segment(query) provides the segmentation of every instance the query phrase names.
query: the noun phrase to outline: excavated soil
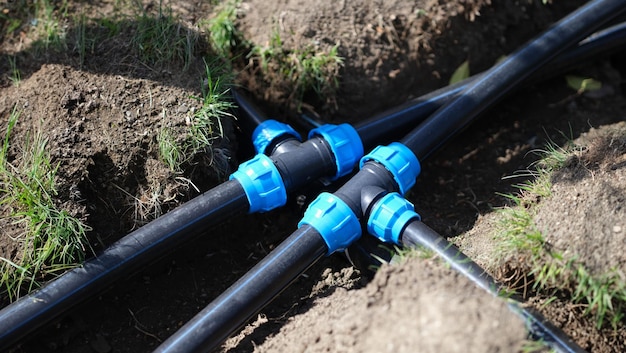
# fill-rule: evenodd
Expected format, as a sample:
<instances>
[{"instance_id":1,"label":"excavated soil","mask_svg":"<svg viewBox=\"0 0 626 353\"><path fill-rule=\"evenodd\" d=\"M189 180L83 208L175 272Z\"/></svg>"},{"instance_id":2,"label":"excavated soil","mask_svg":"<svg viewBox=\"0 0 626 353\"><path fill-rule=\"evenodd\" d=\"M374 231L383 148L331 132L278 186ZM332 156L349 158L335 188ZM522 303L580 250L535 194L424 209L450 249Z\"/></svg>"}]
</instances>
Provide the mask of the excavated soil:
<instances>
[{"instance_id":1,"label":"excavated soil","mask_svg":"<svg viewBox=\"0 0 626 353\"><path fill-rule=\"evenodd\" d=\"M26 34L27 26L3 36L0 45L0 113L2 132L14 107L22 112L11 139L13 159L19 155L19 142L37 129L47 137L53 163L59 164L57 204L90 226L89 241L97 252L151 219L224 180L240 160L250 158L245 137L238 132L240 122L225 117L226 137L215 143L219 153L207 156L177 179L157 157L156 134L160 127L184 128L189 115L198 107L204 75L203 56L211 56L207 43L200 41L188 69L182 71L182 64L145 65L130 46L134 22L126 19L127 28L94 44L82 63L75 48L42 51ZM624 138L600 132L621 127L599 128L625 120L624 52L583 63L574 73L600 80L605 88L596 96L577 95L560 75L515 92L423 164L419 180L408 196L425 223L445 236L455 239L462 249L496 276L501 272L492 261L494 209L510 204L501 194L516 192L512 184L526 179L503 179L527 168L538 157L531 152L551 141L560 144L580 136L598 135L577 162L555 177L553 197L544 201L537 221L554 247L575 252L596 270L614 266L625 273L626 215L622 206L626 190ZM485 69L582 3L578 1L443 1L268 1L249 0L239 4L237 25L248 42L263 46L277 30L287 51L312 45L323 51L336 46L344 61L336 95L322 99L307 95L302 105L328 122L355 122L447 84L450 75L466 59L473 74ZM315 264L219 350L223 352L436 352L519 352L527 340L522 323L502 302L474 286L435 259L413 258L399 265L384 265L371 280L338 253ZM255 215L237 215L138 274L120 279L119 283L23 341L12 352L151 352L293 231L304 210L300 201L313 199L312 189L291 196L286 209ZM586 349L593 352L625 352L625 327L597 329L578 306L560 302L544 305L541 297L528 300ZM238 84L270 115L301 127L296 106L277 73L262 74L242 56L235 63ZM185 28L201 35L195 24L213 15L213 5L184 1L170 4ZM100 20L114 15L115 6L107 2L85 3L69 4L69 12ZM22 231L2 214L0 246L4 257L19 246L11 240ZM9 81L9 58L15 58L22 82L16 87ZM157 191L160 208L144 208ZM94 22L85 31L97 35L103 28ZM78 33L68 22L65 29L70 40ZM144 8L153 12L159 3L144 2Z\"/></svg>"}]
</instances>

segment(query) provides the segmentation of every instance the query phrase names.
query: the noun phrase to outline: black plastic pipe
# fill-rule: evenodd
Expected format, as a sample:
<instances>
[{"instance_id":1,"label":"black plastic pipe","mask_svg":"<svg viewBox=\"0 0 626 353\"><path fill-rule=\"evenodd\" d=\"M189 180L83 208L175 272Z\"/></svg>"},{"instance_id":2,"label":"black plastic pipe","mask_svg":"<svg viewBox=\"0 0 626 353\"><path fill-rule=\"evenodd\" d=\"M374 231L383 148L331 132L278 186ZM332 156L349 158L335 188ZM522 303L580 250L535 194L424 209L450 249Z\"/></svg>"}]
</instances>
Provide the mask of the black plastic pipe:
<instances>
[{"instance_id":1,"label":"black plastic pipe","mask_svg":"<svg viewBox=\"0 0 626 353\"><path fill-rule=\"evenodd\" d=\"M456 270L465 276L469 278L480 287L487 291L495 294L499 294L501 286L477 264L460 251L457 247L446 240L433 230L420 221L414 220L406 225L405 229L401 232L401 244L410 248L415 248L420 246L432 250L452 266Z\"/></svg>"},{"instance_id":2,"label":"black plastic pipe","mask_svg":"<svg viewBox=\"0 0 626 353\"><path fill-rule=\"evenodd\" d=\"M240 156L240 160L248 160L254 153L253 141L251 141L250 136L252 136L254 130L262 123L269 118L253 103L243 94L233 87L231 90L232 97L237 107L235 115L238 117L238 125L240 134L238 135L243 142L238 140L242 151L238 151L238 156Z\"/></svg>"},{"instance_id":3,"label":"black plastic pipe","mask_svg":"<svg viewBox=\"0 0 626 353\"><path fill-rule=\"evenodd\" d=\"M458 97L438 110L417 129L400 141L412 150L419 159L425 158L450 138L460 132L480 113L493 104L555 56L574 44L626 10L626 2L622 0L597 0L588 3L556 23L543 33L515 52L471 83L462 91Z\"/></svg>"},{"instance_id":4,"label":"black plastic pipe","mask_svg":"<svg viewBox=\"0 0 626 353\"><path fill-rule=\"evenodd\" d=\"M462 81L441 88L406 102L396 107L384 111L356 124L355 127L366 149L388 141L393 140L392 136L400 138L404 131L420 123L438 109L458 96L471 83L482 77L486 73L481 73L472 76ZM594 33L571 48L562 53L532 75L528 82L542 81L558 75L584 63L589 60L600 55L607 55L623 47L626 43L626 21ZM239 108L240 113L245 116L252 126L251 131L268 118L257 107L238 91L233 90L233 96ZM319 127L319 122L310 122L311 127Z\"/></svg>"},{"instance_id":5,"label":"black plastic pipe","mask_svg":"<svg viewBox=\"0 0 626 353\"><path fill-rule=\"evenodd\" d=\"M72 270L31 294L0 310L0 351L4 351L18 340L90 297L97 295L110 286L119 278L138 271L153 261L165 255L180 244L200 234L209 227L225 220L230 215L245 210L248 205L245 193L237 181L229 181L191 200L182 207L177 208L168 213L166 217L162 217L136 230L112 245L102 254L85 262L82 266Z\"/></svg>"},{"instance_id":6,"label":"black plastic pipe","mask_svg":"<svg viewBox=\"0 0 626 353\"><path fill-rule=\"evenodd\" d=\"M248 205L243 192L236 182L229 182L196 198L180 208L130 234L113 245L93 261L87 261L82 268L73 270L34 293L0 311L0 349L4 349L74 306L108 287L120 276L130 274L170 252L172 248L198 235L203 230L220 222L232 214L244 211ZM437 91L360 124L356 127L367 146L380 141L380 137L416 123L460 93L467 83ZM571 54L569 60L580 60L580 54L593 53L588 45L592 45L596 48L594 54L623 43L623 23L620 28L609 29L605 33L587 40L578 48L579 54ZM241 108L256 125L265 119L253 105L246 104L245 100L237 100L244 103ZM302 183L312 180L314 176L308 175ZM301 182L291 181L294 186L302 185ZM317 169L309 167L308 171ZM609 34L612 39L608 42Z\"/></svg>"},{"instance_id":7,"label":"black plastic pipe","mask_svg":"<svg viewBox=\"0 0 626 353\"><path fill-rule=\"evenodd\" d=\"M250 122L252 127L250 130L251 132L255 128L262 123L267 120L266 115L255 105L250 101L236 89L232 87L231 93L236 103L238 110L238 116L244 116L247 118L245 120Z\"/></svg>"},{"instance_id":8,"label":"black plastic pipe","mask_svg":"<svg viewBox=\"0 0 626 353\"><path fill-rule=\"evenodd\" d=\"M582 7L558 22L540 36L514 53L507 59L490 70L462 91L460 96L447 104L417 128L402 141L419 159L425 158L450 137L458 132L481 112L498 100L502 95L520 83L543 64L567 47L573 44L625 10L626 6L622 0L597 0ZM245 321L230 321L250 317L261 309L257 303L267 303L290 282L291 278L273 278L277 283L269 283L269 278L258 279L258 289L249 281L239 282L229 291L226 313L230 310L244 311L244 315L222 317L219 313L209 310L203 311L159 347L158 352L202 352L215 347ZM361 217L363 213L360 194L355 190L369 186L377 186L389 191L398 191L388 186L395 182L392 175L384 172L376 177L362 176L370 172L368 168L364 168L338 191L339 198L352 209L357 217ZM192 333L215 321L224 323L230 330L226 336L222 334L215 337L201 337ZM281 251L290 253L292 261L301 262L298 268L307 269L316 259L307 259L305 253L297 254L283 248L281 243ZM248 297L247 292L260 292L266 288L273 288L263 299ZM367 180L372 179L372 185L358 185L352 180ZM257 266L250 271L260 275ZM268 256L274 258L281 255L272 253ZM225 297L220 296L218 302L223 303ZM268 269L265 275L271 276L272 271ZM316 243L322 240L321 236L317 235ZM365 166L377 163L369 161Z\"/></svg>"},{"instance_id":9,"label":"black plastic pipe","mask_svg":"<svg viewBox=\"0 0 626 353\"><path fill-rule=\"evenodd\" d=\"M402 137L401 133L418 123L424 120L435 111L458 96L471 83L482 77L486 73L480 73L460 82L447 86L406 102L396 107L383 112L356 124L355 128L361 137L366 148L383 143L395 134L398 138ZM626 42L626 23L620 23L591 35L573 48L566 51L558 56L544 67L532 75L528 83L547 79L567 71L601 54L606 55L623 47ZM388 139L383 141L382 136Z\"/></svg>"},{"instance_id":10,"label":"black plastic pipe","mask_svg":"<svg viewBox=\"0 0 626 353\"><path fill-rule=\"evenodd\" d=\"M553 76L555 72L561 73L565 70L569 70L594 57L601 55L607 55L615 52L619 50L624 50L624 45L626 42L626 22L620 22L594 33L582 41L575 47L560 54L551 62L534 74L531 80L542 79L547 76L549 77Z\"/></svg>"},{"instance_id":11,"label":"black plastic pipe","mask_svg":"<svg viewBox=\"0 0 626 353\"><path fill-rule=\"evenodd\" d=\"M575 353L581 353L585 351L576 344L559 328L555 326L536 310L522 305L523 300L519 294L510 292L507 288L500 284L482 268L439 234L420 221L414 220L406 225L401 235L401 243L407 247L422 247L432 250L459 272L477 285L495 296L500 296L504 293L510 308L524 319L535 338L541 340L560 352Z\"/></svg>"},{"instance_id":12,"label":"black plastic pipe","mask_svg":"<svg viewBox=\"0 0 626 353\"><path fill-rule=\"evenodd\" d=\"M303 272L327 252L326 244L319 234L313 227L303 226L291 235L251 270L230 287L172 336L155 350L155 352L206 352L217 348L226 338L267 304Z\"/></svg>"},{"instance_id":13,"label":"black plastic pipe","mask_svg":"<svg viewBox=\"0 0 626 353\"><path fill-rule=\"evenodd\" d=\"M159 353L190 352L207 352L216 348L231 334L264 307L296 278L320 258L328 252L327 243L316 229L308 225L303 225L241 278L154 351ZM389 178L382 165L376 163L367 164L353 178L353 183L344 185L336 193L342 200L360 197L361 190L357 185L382 185L388 189L393 188L393 178ZM360 209L360 205L350 204L350 208Z\"/></svg>"},{"instance_id":14,"label":"black plastic pipe","mask_svg":"<svg viewBox=\"0 0 626 353\"><path fill-rule=\"evenodd\" d=\"M167 254L180 245L189 241L209 228L222 222L234 214L246 212L251 207L246 193L237 180L230 180L208 191L124 237L97 256L88 260L80 267L70 271L50 282L45 286L0 310L0 351L8 348L19 340L40 327L50 322L72 307L99 293L110 286L120 277L130 275ZM294 190L313 180L333 174L336 168L334 160L327 146L322 138L316 136L284 153L275 156L272 160L281 174L286 190Z\"/></svg>"}]
</instances>

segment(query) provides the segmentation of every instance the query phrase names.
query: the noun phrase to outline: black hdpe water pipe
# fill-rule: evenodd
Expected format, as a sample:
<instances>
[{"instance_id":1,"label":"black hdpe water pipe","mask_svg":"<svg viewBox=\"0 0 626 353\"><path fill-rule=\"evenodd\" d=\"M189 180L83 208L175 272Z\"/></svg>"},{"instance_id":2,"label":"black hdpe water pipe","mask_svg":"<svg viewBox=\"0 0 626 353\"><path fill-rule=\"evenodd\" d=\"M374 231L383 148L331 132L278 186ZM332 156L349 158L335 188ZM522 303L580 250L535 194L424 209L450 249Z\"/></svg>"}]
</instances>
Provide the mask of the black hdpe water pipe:
<instances>
[{"instance_id":1,"label":"black hdpe water pipe","mask_svg":"<svg viewBox=\"0 0 626 353\"><path fill-rule=\"evenodd\" d=\"M458 96L471 83L482 77L485 73L480 73L460 82L439 89L409 101L354 125L364 142L368 141L367 147L384 143L380 136L390 137L396 134L398 138L402 136L398 132L406 131L410 126L414 126L415 122L414 116L427 117L438 109ZM626 22L615 25L593 34L574 47L564 52L532 75L528 82L531 83L536 81L545 80L572 69L584 62L601 54L605 55L623 48L626 43Z\"/></svg>"},{"instance_id":2,"label":"black hdpe water pipe","mask_svg":"<svg viewBox=\"0 0 626 353\"><path fill-rule=\"evenodd\" d=\"M402 244L409 247L422 246L432 250L440 256L454 268L477 285L495 296L505 295L509 307L523 319L534 339L540 340L558 352L581 353L586 352L560 329L553 324L541 314L532 308L523 306L523 298L518 294L512 292L497 282L478 265L464 254L460 250L422 222L415 220L408 224L402 233Z\"/></svg>"},{"instance_id":3,"label":"black hdpe water pipe","mask_svg":"<svg viewBox=\"0 0 626 353\"><path fill-rule=\"evenodd\" d=\"M343 250L361 235L360 218L368 205L361 205L361 191L368 187L379 187L389 192L400 191L403 195L414 183L420 168L416 157L425 158L448 139L459 132L481 112L490 106L552 58L610 20L626 10L623 0L598 0L589 3L566 17L467 86L458 97L445 105L399 143L378 147L361 160L361 170L334 194L323 193L309 206L298 229L247 274L228 289L166 341L155 352L205 352L214 349L279 293L300 274L324 254L329 255L336 251ZM280 271L296 267L297 271ZM291 244L308 245L295 247Z\"/></svg>"},{"instance_id":4,"label":"black hdpe water pipe","mask_svg":"<svg viewBox=\"0 0 626 353\"><path fill-rule=\"evenodd\" d=\"M420 128L400 141L414 152L416 156L423 158L427 156L448 139L464 129L468 123L488 106L492 105L551 59L572 44L626 10L626 2L617 0L597 0L590 2L548 29L546 32L515 52L474 81L452 102L443 107L421 124Z\"/></svg>"},{"instance_id":5,"label":"black hdpe water pipe","mask_svg":"<svg viewBox=\"0 0 626 353\"><path fill-rule=\"evenodd\" d=\"M113 245L95 258L86 262L82 267L73 270L34 293L0 311L0 349L7 348L29 333L51 321L72 307L106 289L118 278L137 271L168 253L179 244L184 243L197 236L210 227L221 222L233 214L245 211L250 206L245 191L237 181L231 180L190 201L184 205L130 234ZM366 147L381 141L381 137L415 124L422 120L439 107L453 98L467 85L466 83L443 89L405 104L398 108L376 116L359 124L356 129ZM615 47L623 42L623 25L602 32L583 42L576 48L571 50L568 59L554 65L557 67ZM242 97L235 96L242 114L246 114L254 127L263 123L267 119ZM322 175L334 168L327 163L315 163L302 168L311 173L301 179L307 181ZM277 141L294 140L295 134L288 132ZM324 142L310 143L317 149ZM296 185L287 185L288 190L296 189ZM308 158L314 162L318 158Z\"/></svg>"},{"instance_id":6,"label":"black hdpe water pipe","mask_svg":"<svg viewBox=\"0 0 626 353\"><path fill-rule=\"evenodd\" d=\"M286 203L287 191L294 190L313 180L326 176L332 177L350 172L362 154L359 137L350 126L344 125L321 128L304 143L296 143L289 130L281 132L280 140L286 141L280 153L276 153L270 157L260 154L250 161L242 164L237 172L233 173L230 180L208 191L124 237L93 258L86 261L83 265L68 272L36 291L7 306L0 311L0 351L11 346L23 337L51 321L72 307L100 293L122 276L128 276L167 254L180 245L205 232L208 228L226 220L231 215L242 212L267 211ZM345 153L345 146L353 147L356 143L358 147ZM342 152L342 156L332 155L336 151Z\"/></svg>"},{"instance_id":7,"label":"black hdpe water pipe","mask_svg":"<svg viewBox=\"0 0 626 353\"><path fill-rule=\"evenodd\" d=\"M580 353L585 351L574 342L559 328L550 323L545 317L535 310L522 305L523 299L518 293L512 292L507 288L499 283L482 268L463 253L459 249L433 230L420 221L420 216L412 210L414 206L397 193L388 193L379 187L369 187L364 190L362 201L367 205L364 217L367 221L368 232L383 242L388 242L413 248L422 247L433 251L447 262L456 270L480 287L495 296L499 297L503 295L510 308L523 319L533 338L540 340L559 352Z\"/></svg>"},{"instance_id":8,"label":"black hdpe water pipe","mask_svg":"<svg viewBox=\"0 0 626 353\"><path fill-rule=\"evenodd\" d=\"M455 98L471 83L483 75L482 72L462 81L436 90L406 102L398 106L382 112L358 123L354 127L358 133L366 150L368 150L376 145L402 137L404 132L421 122L438 109ZM622 22L592 34L577 45L560 54L553 60L533 74L528 83L545 80L570 70L591 59L600 55L608 55L614 51L622 49L626 42L626 22ZM233 92L238 105L255 127L267 119L253 104L240 94ZM313 127L319 127L319 122L309 123Z\"/></svg>"}]
</instances>

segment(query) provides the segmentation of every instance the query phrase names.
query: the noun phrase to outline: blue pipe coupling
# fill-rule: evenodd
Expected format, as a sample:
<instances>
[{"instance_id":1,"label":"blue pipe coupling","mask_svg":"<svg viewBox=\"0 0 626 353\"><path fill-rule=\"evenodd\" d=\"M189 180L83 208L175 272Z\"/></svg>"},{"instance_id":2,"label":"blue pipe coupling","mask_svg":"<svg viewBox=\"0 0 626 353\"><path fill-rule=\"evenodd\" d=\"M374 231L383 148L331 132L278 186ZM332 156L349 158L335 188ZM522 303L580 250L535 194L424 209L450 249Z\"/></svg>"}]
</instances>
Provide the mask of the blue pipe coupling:
<instances>
[{"instance_id":1,"label":"blue pipe coupling","mask_svg":"<svg viewBox=\"0 0 626 353\"><path fill-rule=\"evenodd\" d=\"M335 195L324 192L319 195L308 207L302 219L298 224L298 228L305 224L315 228L325 241L328 249L327 256L337 251L343 251L351 244L360 237L362 232L360 223L357 217L346 203Z\"/></svg>"},{"instance_id":2,"label":"blue pipe coupling","mask_svg":"<svg viewBox=\"0 0 626 353\"><path fill-rule=\"evenodd\" d=\"M405 226L414 219L421 220L420 215L415 212L412 204L397 193L389 193L376 202L370 211L370 215L367 221L367 229L369 233L384 242L390 242L396 244L401 244L400 237Z\"/></svg>"},{"instance_id":3,"label":"blue pipe coupling","mask_svg":"<svg viewBox=\"0 0 626 353\"><path fill-rule=\"evenodd\" d=\"M249 213L262 212L266 212L278 207L285 205L287 200L287 192L282 178L277 168L269 156L262 154L257 154L254 158L241 164L236 172L231 175L229 179L236 179L241 185L244 190L250 205L249 209Z\"/></svg>"},{"instance_id":4,"label":"blue pipe coupling","mask_svg":"<svg viewBox=\"0 0 626 353\"><path fill-rule=\"evenodd\" d=\"M362 158L360 162L360 168L368 161L372 160L381 164L391 173L399 188L400 193L403 195L414 185L417 177L421 170L420 164L414 153L409 148L402 144L397 142L393 142L387 146L378 146L367 155Z\"/></svg>"},{"instance_id":5,"label":"blue pipe coupling","mask_svg":"<svg viewBox=\"0 0 626 353\"><path fill-rule=\"evenodd\" d=\"M302 141L301 135L289 125L272 119L264 121L256 127L252 134L252 138L253 144L257 153L266 154L272 153L270 151L266 151L267 147L274 143L277 138L286 136L295 138L299 141Z\"/></svg>"},{"instance_id":6,"label":"blue pipe coupling","mask_svg":"<svg viewBox=\"0 0 626 353\"><path fill-rule=\"evenodd\" d=\"M316 135L321 136L328 144L334 156L337 169L336 174L329 180L333 181L351 172L358 161L363 156L364 148L361 139L357 131L349 124L332 125L324 125L310 131L308 137L310 138Z\"/></svg>"}]
</instances>

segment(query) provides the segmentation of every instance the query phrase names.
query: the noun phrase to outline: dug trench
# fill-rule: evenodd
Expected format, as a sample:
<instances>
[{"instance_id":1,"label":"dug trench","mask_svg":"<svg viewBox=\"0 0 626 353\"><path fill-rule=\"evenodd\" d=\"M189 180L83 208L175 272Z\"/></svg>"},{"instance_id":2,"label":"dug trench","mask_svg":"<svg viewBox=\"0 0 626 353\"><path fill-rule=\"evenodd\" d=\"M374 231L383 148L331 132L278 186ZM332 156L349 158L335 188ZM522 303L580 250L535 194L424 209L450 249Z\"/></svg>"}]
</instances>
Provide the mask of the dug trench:
<instances>
[{"instance_id":1,"label":"dug trench","mask_svg":"<svg viewBox=\"0 0 626 353\"><path fill-rule=\"evenodd\" d=\"M314 39L328 46L338 44L345 61L339 90L330 102L314 99L309 103L327 122L356 121L445 84L456 67L469 57L472 72L482 71L577 5L558 1L551 5L468 2L443 4L424 2L409 7L395 2L346 4L341 8L329 1L308 5L297 2L283 3L242 2L239 24L246 38L262 43L273 30L272 14L281 13L286 47ZM147 69L127 58L109 60L133 67L132 73L101 59L82 69L67 54L35 60L28 52L19 57L27 62L22 84L16 88L3 81L0 111L3 119L17 102L28 109L13 136L16 141L44 119L43 131L50 131L53 155L60 163L61 195L65 195L75 214L85 216L93 230L93 245L106 246L138 225L129 214L131 198L142 187L149 191L150 180L161 178L151 144L155 129L166 122L160 113L166 108L175 124L195 102L203 66L200 60L182 76ZM373 279L366 278L339 254L314 265L222 347L221 351L236 352L265 351L373 351L516 351L525 339L524 332L502 303L491 299L434 260L410 260L405 266L384 266ZM424 222L451 239L468 234L496 209L510 204L508 198L498 195L517 192L510 179L502 179L526 168L537 158L532 152L550 141L562 144L593 128L624 120L626 103L623 91L624 53L583 64L576 74L597 78L614 91L591 97L575 93L560 76L523 89L506 98L424 164L423 171L409 196ZM291 196L286 208L264 214L238 215L140 273L123 279L103 295L82 304L17 347L14 352L150 352L270 251L295 228L307 204L323 186L316 185ZM266 112L297 125L297 114L279 86L268 87L254 72L243 71L238 79ZM596 352L623 352L624 329L593 330L593 324L583 322L566 330L583 348ZM212 176L199 178L188 175L205 191L219 179L210 168L195 172ZM101 53L120 55L119 42L105 43ZM558 321L581 312L567 307L552 320ZM211 11L201 6L192 11L197 18ZM425 19L414 15L420 7L432 15ZM232 149L246 137L231 137ZM311 28L304 30L288 26L303 23ZM183 192L172 183L171 196ZM473 248L467 236L462 236L466 248ZM309 33L304 38L287 33ZM45 117L60 116L60 122ZM72 195L82 202L71 202ZM480 264L480 249L475 255Z\"/></svg>"}]
</instances>

